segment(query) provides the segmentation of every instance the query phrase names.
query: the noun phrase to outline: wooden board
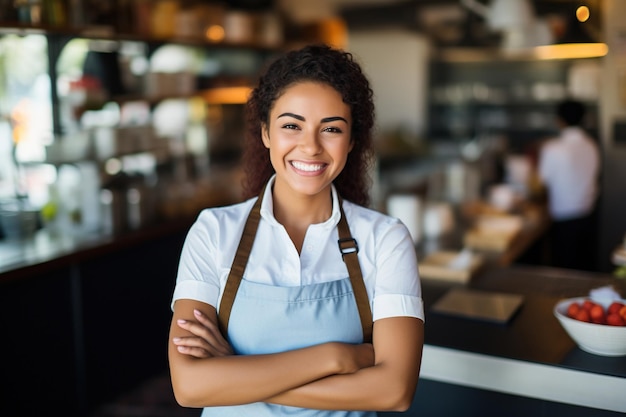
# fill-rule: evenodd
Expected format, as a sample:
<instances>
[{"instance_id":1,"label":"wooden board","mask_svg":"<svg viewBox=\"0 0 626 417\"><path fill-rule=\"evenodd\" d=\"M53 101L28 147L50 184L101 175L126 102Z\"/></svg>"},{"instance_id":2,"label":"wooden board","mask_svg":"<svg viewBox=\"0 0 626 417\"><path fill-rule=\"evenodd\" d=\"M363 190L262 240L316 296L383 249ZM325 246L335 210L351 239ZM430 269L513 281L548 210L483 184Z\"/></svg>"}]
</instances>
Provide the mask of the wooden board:
<instances>
[{"instance_id":1,"label":"wooden board","mask_svg":"<svg viewBox=\"0 0 626 417\"><path fill-rule=\"evenodd\" d=\"M503 216L482 216L477 219L474 226L464 234L464 242L465 246L473 249L492 251L504 251L508 249L521 231L524 223L523 217L516 215L507 215Z\"/></svg>"},{"instance_id":2,"label":"wooden board","mask_svg":"<svg viewBox=\"0 0 626 417\"><path fill-rule=\"evenodd\" d=\"M468 282L474 274L483 264L484 260L482 256L477 254L472 254L470 264L464 268L454 268L449 265L460 253L453 251L438 251L430 254L419 262L419 269L420 277L427 279L436 279L455 282Z\"/></svg>"},{"instance_id":3,"label":"wooden board","mask_svg":"<svg viewBox=\"0 0 626 417\"><path fill-rule=\"evenodd\" d=\"M469 248L488 251L502 252L507 250L511 245L518 234L518 232L499 232L482 230L477 227L466 232L464 236L464 245Z\"/></svg>"},{"instance_id":4,"label":"wooden board","mask_svg":"<svg viewBox=\"0 0 626 417\"><path fill-rule=\"evenodd\" d=\"M523 295L490 291L475 290L466 288L452 288L438 300L431 309L432 311L444 314L462 317L470 319L475 319L500 323L506 323L511 319L523 303L524 299Z\"/></svg>"}]
</instances>

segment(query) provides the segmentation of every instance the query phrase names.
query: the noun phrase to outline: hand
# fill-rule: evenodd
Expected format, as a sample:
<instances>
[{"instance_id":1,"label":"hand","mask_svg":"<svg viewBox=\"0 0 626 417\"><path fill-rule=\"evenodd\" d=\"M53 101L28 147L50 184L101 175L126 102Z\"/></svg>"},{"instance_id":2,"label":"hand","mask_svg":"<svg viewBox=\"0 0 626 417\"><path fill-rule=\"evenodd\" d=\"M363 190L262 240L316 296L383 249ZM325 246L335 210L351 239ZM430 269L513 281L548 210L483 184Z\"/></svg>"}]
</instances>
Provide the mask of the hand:
<instances>
[{"instance_id":1,"label":"hand","mask_svg":"<svg viewBox=\"0 0 626 417\"><path fill-rule=\"evenodd\" d=\"M197 321L181 320L177 321L178 326L192 333L194 336L176 337L172 340L180 353L198 358L216 357L233 355L233 349L224 338L219 330L218 325L197 309L194 309L194 315Z\"/></svg>"}]
</instances>

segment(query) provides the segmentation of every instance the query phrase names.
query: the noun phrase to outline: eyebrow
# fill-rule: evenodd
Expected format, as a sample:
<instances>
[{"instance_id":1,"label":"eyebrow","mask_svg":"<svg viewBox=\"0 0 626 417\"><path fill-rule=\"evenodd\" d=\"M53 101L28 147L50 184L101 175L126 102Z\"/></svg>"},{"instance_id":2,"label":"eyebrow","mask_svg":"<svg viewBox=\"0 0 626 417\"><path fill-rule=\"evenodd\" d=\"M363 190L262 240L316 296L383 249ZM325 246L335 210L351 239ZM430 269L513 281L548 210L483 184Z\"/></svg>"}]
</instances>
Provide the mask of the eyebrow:
<instances>
[{"instance_id":1,"label":"eyebrow","mask_svg":"<svg viewBox=\"0 0 626 417\"><path fill-rule=\"evenodd\" d=\"M344 122L348 124L347 120L345 118L338 116L334 116L332 117L328 117L321 119L321 123L326 123L335 121L339 120ZM279 115L277 118L286 117L291 117L301 121L306 121L306 120L303 116L288 112Z\"/></svg>"}]
</instances>

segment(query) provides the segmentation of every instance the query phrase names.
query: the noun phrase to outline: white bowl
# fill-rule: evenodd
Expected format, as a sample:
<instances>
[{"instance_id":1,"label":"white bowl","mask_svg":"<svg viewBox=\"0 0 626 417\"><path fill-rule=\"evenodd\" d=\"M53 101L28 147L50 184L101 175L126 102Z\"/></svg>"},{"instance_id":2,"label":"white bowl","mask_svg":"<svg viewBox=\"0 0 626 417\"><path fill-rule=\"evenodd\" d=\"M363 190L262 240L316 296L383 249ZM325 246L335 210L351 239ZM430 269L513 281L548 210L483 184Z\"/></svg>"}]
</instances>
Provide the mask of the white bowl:
<instances>
[{"instance_id":1,"label":"white bowl","mask_svg":"<svg viewBox=\"0 0 626 417\"><path fill-rule=\"evenodd\" d=\"M590 297L577 297L559 301L554 308L554 314L568 334L577 344L582 350L594 354L605 356L622 356L626 355L626 326L618 326L604 325L580 321L567 316L567 310L570 304L574 302L581 303ZM605 302L598 300L593 301L601 305L606 309L612 301ZM626 304L626 300L621 299L620 301Z\"/></svg>"}]
</instances>

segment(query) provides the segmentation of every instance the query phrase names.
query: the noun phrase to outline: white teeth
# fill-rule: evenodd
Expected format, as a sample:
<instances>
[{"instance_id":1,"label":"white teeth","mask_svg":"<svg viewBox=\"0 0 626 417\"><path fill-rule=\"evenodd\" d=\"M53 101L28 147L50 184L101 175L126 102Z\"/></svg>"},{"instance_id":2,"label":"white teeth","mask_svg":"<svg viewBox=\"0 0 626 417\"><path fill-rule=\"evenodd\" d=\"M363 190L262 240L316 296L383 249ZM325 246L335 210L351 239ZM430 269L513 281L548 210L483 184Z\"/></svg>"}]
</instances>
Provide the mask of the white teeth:
<instances>
[{"instance_id":1,"label":"white teeth","mask_svg":"<svg viewBox=\"0 0 626 417\"><path fill-rule=\"evenodd\" d=\"M323 164L307 164L300 162L295 162L295 161L291 163L296 169L309 172L319 171L323 168Z\"/></svg>"}]
</instances>

